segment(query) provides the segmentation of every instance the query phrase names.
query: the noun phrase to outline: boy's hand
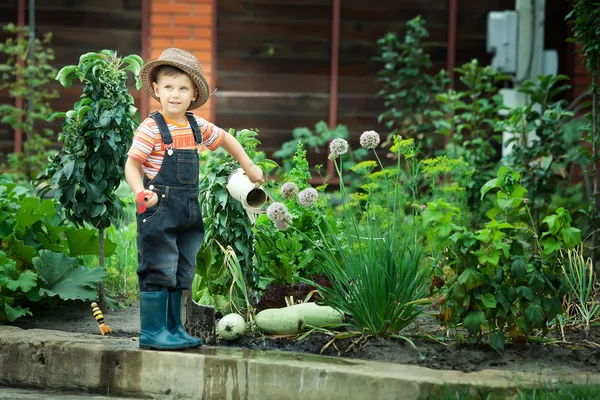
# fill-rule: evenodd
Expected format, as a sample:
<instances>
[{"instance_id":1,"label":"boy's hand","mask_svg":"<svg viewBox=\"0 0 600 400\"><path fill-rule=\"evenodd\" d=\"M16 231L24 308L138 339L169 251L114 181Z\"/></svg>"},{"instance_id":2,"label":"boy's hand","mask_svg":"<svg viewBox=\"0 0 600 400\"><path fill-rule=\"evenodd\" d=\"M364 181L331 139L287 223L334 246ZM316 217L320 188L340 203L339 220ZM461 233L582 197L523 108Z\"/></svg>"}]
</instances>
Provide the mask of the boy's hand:
<instances>
[{"instance_id":1,"label":"boy's hand","mask_svg":"<svg viewBox=\"0 0 600 400\"><path fill-rule=\"evenodd\" d=\"M146 190L139 192L136 198L136 205L138 214L143 213L146 209L155 205L158 201L158 197L156 193L150 190Z\"/></svg>"},{"instance_id":2,"label":"boy's hand","mask_svg":"<svg viewBox=\"0 0 600 400\"><path fill-rule=\"evenodd\" d=\"M249 180L253 183L265 184L265 181L263 172L259 166L253 164L253 165L244 170L244 171L248 177Z\"/></svg>"}]
</instances>

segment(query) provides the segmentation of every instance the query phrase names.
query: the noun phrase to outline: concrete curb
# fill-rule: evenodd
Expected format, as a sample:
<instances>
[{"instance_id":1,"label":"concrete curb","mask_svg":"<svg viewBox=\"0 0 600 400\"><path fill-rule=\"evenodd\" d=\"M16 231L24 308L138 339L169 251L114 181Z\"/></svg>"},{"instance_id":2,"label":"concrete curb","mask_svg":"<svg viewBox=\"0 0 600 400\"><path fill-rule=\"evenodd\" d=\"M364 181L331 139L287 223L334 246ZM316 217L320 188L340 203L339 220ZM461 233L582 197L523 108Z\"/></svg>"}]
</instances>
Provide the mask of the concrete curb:
<instances>
[{"instance_id":1,"label":"concrete curb","mask_svg":"<svg viewBox=\"0 0 600 400\"><path fill-rule=\"evenodd\" d=\"M37 329L25 330L16 327L0 326L0 386L89 391L93 393L166 399L261 399L378 399L424 399L448 389L469 387L476 393L487 393L525 386L600 383L600 374L587 374L551 375L488 370L473 373L433 370L423 367L271 351L256 351L206 346L199 349L176 352L140 351L133 340Z\"/></svg>"}]
</instances>

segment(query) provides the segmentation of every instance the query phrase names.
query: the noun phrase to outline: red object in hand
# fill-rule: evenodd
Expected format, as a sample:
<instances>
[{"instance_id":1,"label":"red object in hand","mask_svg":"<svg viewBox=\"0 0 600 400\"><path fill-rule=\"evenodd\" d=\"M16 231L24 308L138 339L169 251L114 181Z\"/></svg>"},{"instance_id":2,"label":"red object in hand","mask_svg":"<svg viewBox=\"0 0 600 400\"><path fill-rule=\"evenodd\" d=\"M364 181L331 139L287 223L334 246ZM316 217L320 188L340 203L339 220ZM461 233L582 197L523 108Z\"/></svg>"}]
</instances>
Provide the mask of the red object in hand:
<instances>
[{"instance_id":1,"label":"red object in hand","mask_svg":"<svg viewBox=\"0 0 600 400\"><path fill-rule=\"evenodd\" d=\"M142 191L137 194L136 199L136 203L137 213L139 214L143 213L146 209L146 200L145 193L146 192Z\"/></svg>"}]
</instances>

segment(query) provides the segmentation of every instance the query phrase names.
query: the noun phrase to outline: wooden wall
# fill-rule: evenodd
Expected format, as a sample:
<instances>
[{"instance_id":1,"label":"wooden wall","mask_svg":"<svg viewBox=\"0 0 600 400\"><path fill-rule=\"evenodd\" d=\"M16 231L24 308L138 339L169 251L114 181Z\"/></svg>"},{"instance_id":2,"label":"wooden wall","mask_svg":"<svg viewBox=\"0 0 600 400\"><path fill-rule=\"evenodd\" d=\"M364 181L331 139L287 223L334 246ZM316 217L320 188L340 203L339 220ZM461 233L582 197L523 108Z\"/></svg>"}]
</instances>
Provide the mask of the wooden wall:
<instances>
[{"instance_id":1,"label":"wooden wall","mask_svg":"<svg viewBox=\"0 0 600 400\"><path fill-rule=\"evenodd\" d=\"M66 65L77 64L80 56L87 52L108 49L116 50L120 55L141 54L141 0L37 0L36 5L36 21L37 31L40 36L47 32L52 32L53 36L52 42L55 53L54 66L58 69ZM82 84L75 84L70 88L64 89L56 81L52 85L59 90L60 97L50 103L55 111L68 111L81 95L83 88ZM17 24L17 0L0 0L0 23L12 22ZM12 131L4 126L0 131L0 153L12 152L14 136ZM132 93L138 105L140 92L136 91L131 80ZM62 121L47 125L58 131ZM26 9L26 23L28 23L28 9Z\"/></svg>"},{"instance_id":2,"label":"wooden wall","mask_svg":"<svg viewBox=\"0 0 600 400\"><path fill-rule=\"evenodd\" d=\"M218 0L217 47L217 100L216 123L223 128L259 128L263 147L270 152L279 148L282 143L290 139L292 130L300 126L312 127L320 120L328 120L332 6L332 0ZM338 122L348 126L354 142L364 130L373 129L385 134L385 128L377 122L377 117L384 109L382 101L374 96L380 88L375 81L377 72L382 66L371 60L377 53L376 41L390 31L404 35L406 21L420 14L426 20L431 40L438 44L430 49L433 64L432 73L447 67L448 43L448 1L430 0L379 0L376 4L361 0L342 0L341 7ZM491 55L486 53L486 25L488 11L514 9L514 0L459 0L458 5L456 55L456 67L476 57L483 65L491 63ZM568 30L563 20L566 13L566 2L548 2L547 17L550 25L546 30L546 47L559 49L560 73L566 73L568 53L565 41Z\"/></svg>"}]
</instances>

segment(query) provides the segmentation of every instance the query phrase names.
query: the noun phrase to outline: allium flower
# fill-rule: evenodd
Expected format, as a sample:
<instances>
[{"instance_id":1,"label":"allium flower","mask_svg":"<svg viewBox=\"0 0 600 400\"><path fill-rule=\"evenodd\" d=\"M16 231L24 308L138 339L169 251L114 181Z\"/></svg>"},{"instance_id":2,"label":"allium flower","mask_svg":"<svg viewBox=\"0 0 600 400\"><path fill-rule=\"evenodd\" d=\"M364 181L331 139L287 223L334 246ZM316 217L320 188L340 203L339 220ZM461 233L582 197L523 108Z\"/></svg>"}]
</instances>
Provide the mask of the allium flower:
<instances>
[{"instance_id":1,"label":"allium flower","mask_svg":"<svg viewBox=\"0 0 600 400\"><path fill-rule=\"evenodd\" d=\"M289 228L289 224L285 221L281 220L278 220L274 222L275 227L279 230L281 231L286 230Z\"/></svg>"},{"instance_id":2,"label":"allium flower","mask_svg":"<svg viewBox=\"0 0 600 400\"><path fill-rule=\"evenodd\" d=\"M284 221L292 217L284 203L274 202L267 209L267 215L270 220L274 222L280 221Z\"/></svg>"},{"instance_id":3,"label":"allium flower","mask_svg":"<svg viewBox=\"0 0 600 400\"><path fill-rule=\"evenodd\" d=\"M286 183L282 185L280 189L280 193L285 200L290 200L295 197L298 193L299 190L297 185L295 183L291 182L286 182Z\"/></svg>"},{"instance_id":4,"label":"allium flower","mask_svg":"<svg viewBox=\"0 0 600 400\"><path fill-rule=\"evenodd\" d=\"M360 144L363 148L368 149L374 149L379 145L380 141L380 137L378 133L372 130L370 131L365 131L360 137Z\"/></svg>"},{"instance_id":5,"label":"allium flower","mask_svg":"<svg viewBox=\"0 0 600 400\"><path fill-rule=\"evenodd\" d=\"M313 204L317 201L318 197L318 193L316 189L312 188L307 188L298 194L297 199L298 203L303 207L307 207Z\"/></svg>"},{"instance_id":6,"label":"allium flower","mask_svg":"<svg viewBox=\"0 0 600 400\"><path fill-rule=\"evenodd\" d=\"M331 141L330 146L330 154L329 158L332 159L336 158L339 156L344 154L348 152L349 147L348 142L344 139L338 138Z\"/></svg>"}]
</instances>

